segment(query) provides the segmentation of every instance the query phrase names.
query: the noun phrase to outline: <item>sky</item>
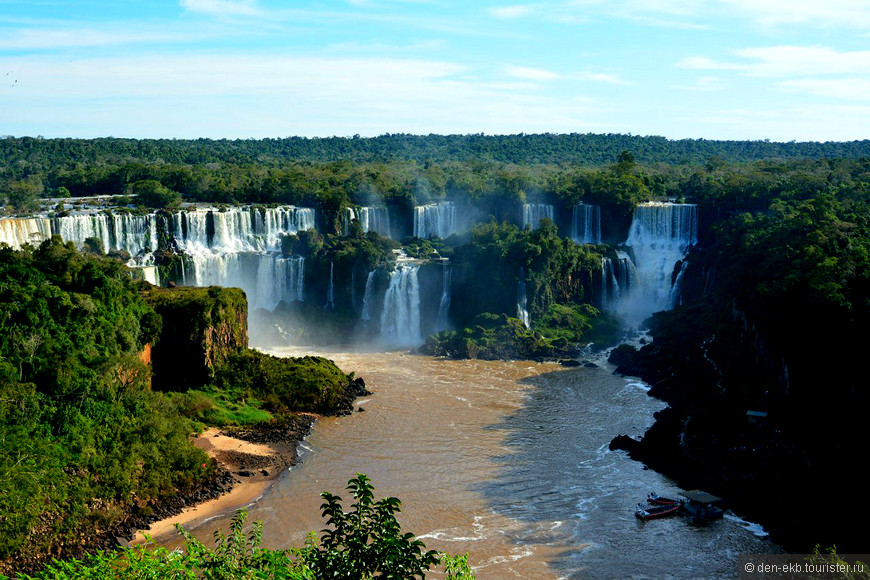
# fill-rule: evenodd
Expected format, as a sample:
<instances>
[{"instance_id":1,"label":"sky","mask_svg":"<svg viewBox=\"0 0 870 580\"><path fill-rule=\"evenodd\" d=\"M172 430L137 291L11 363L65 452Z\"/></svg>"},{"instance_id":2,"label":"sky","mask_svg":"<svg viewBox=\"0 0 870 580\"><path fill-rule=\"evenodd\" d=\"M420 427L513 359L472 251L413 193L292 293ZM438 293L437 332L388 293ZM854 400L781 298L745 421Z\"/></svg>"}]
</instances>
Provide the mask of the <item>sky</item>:
<instances>
[{"instance_id":1,"label":"sky","mask_svg":"<svg viewBox=\"0 0 870 580\"><path fill-rule=\"evenodd\" d=\"M273 138L291 136L374 136L386 133L624 133L682 138L838 141L870 138L870 0L543 0L539 2L424 0L116 0L0 0L0 135L57 137L212 138Z\"/></svg>"}]
</instances>

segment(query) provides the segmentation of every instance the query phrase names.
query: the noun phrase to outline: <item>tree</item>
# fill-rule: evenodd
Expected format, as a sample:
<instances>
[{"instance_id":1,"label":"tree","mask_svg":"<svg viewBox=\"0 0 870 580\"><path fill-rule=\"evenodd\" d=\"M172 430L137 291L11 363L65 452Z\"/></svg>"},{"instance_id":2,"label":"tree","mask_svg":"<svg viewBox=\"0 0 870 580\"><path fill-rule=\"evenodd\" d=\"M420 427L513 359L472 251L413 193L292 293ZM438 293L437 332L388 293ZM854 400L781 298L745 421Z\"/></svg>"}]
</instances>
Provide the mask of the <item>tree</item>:
<instances>
[{"instance_id":1,"label":"tree","mask_svg":"<svg viewBox=\"0 0 870 580\"><path fill-rule=\"evenodd\" d=\"M5 186L0 187L0 198L11 206L16 212L27 212L36 210L39 206L39 198L43 191L43 186L41 181L37 176L33 175L26 179L8 182Z\"/></svg>"},{"instance_id":2,"label":"tree","mask_svg":"<svg viewBox=\"0 0 870 580\"><path fill-rule=\"evenodd\" d=\"M178 206L181 202L181 195L163 186L159 181L153 180L142 180L133 184L131 188L131 192L136 198L136 203L150 208L161 209L166 208L170 209Z\"/></svg>"}]
</instances>

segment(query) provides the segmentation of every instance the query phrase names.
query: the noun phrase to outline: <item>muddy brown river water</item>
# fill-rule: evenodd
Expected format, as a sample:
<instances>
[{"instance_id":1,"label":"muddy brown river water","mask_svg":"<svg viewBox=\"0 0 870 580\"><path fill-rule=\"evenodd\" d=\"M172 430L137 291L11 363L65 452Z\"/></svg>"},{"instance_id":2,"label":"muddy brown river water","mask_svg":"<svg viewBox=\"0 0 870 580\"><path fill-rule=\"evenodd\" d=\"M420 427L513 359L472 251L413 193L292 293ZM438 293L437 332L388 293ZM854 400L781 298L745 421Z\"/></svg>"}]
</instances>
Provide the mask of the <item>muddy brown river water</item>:
<instances>
[{"instance_id":1,"label":"muddy brown river water","mask_svg":"<svg viewBox=\"0 0 870 580\"><path fill-rule=\"evenodd\" d=\"M264 521L264 544L273 547L301 546L308 531L322 529L319 492L326 490L347 497L344 486L357 471L369 475L376 487L376 498L394 494L404 502L400 519L404 531L414 532L431 548L468 554L478 578L736 578L738 554L778 552L758 528L729 513L724 519L699 528L678 517L641 523L633 514L634 507L650 490L669 495L679 491L670 480L617 452L608 451L608 442L618 434L640 435L652 422L652 414L664 404L646 395L646 387L633 379L615 376L607 363L598 359L599 368L565 368L553 363L454 361L393 352L361 353L290 348L271 351L280 355L316 354L332 358L344 370L364 377L373 394L356 402L365 410L348 417L320 419L302 447L302 463L284 473L266 493L249 507L251 519ZM230 513L220 517L192 523L194 535L207 540L217 528L227 528ZM179 542L169 539L163 543L171 547Z\"/></svg>"}]
</instances>

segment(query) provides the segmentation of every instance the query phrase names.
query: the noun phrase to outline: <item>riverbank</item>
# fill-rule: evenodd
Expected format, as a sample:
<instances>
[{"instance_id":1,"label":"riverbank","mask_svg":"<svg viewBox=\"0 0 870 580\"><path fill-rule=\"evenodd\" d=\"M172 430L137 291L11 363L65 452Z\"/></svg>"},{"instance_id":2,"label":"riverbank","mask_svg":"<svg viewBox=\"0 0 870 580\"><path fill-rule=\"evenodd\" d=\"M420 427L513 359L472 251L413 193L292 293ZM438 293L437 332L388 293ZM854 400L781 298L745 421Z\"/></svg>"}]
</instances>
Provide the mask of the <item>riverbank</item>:
<instances>
[{"instance_id":1,"label":"riverbank","mask_svg":"<svg viewBox=\"0 0 870 580\"><path fill-rule=\"evenodd\" d=\"M194 444L205 452L217 462L219 469L232 477L232 485L220 496L190 505L164 518L154 521L145 529L137 530L130 543L136 544L145 541L146 536L158 539L175 533L175 523L191 529L210 519L244 507L262 496L284 470L298 462L297 444L309 434L317 416L312 414L298 414L281 426L265 426L228 429L210 428L194 438Z\"/></svg>"}]
</instances>

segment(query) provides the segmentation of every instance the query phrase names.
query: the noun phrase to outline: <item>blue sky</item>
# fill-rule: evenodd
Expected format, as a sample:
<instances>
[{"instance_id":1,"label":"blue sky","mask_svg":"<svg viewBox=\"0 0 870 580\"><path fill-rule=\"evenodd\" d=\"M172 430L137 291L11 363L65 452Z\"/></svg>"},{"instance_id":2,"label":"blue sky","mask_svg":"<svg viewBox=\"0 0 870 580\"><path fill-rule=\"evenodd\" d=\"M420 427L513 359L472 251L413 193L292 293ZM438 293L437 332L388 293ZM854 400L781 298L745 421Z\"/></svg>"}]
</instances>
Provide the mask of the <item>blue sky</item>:
<instances>
[{"instance_id":1,"label":"blue sky","mask_svg":"<svg viewBox=\"0 0 870 580\"><path fill-rule=\"evenodd\" d=\"M870 0L551 0L527 3L438 0L337 0L333 1L209 0L100 1L96 0L0 0L0 134L57 137L134 137L221 138L442 133L594 132L717 139L846 140L870 138Z\"/></svg>"}]
</instances>

